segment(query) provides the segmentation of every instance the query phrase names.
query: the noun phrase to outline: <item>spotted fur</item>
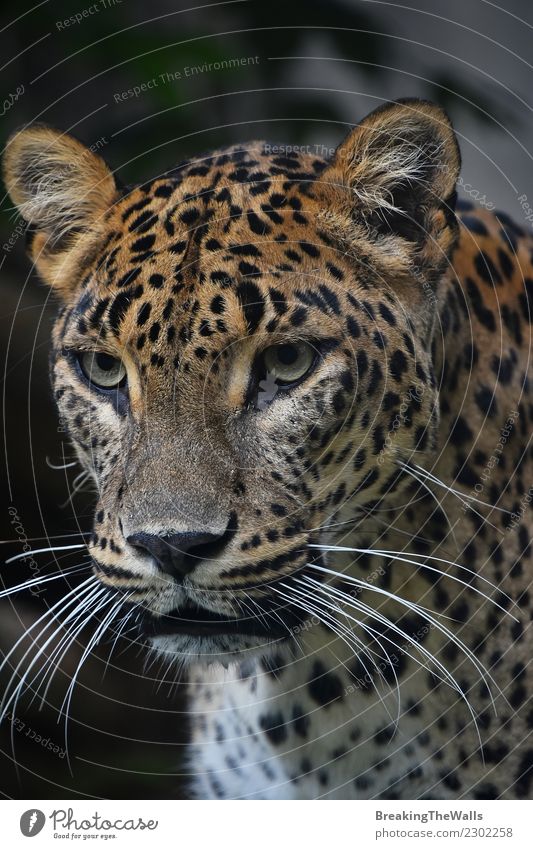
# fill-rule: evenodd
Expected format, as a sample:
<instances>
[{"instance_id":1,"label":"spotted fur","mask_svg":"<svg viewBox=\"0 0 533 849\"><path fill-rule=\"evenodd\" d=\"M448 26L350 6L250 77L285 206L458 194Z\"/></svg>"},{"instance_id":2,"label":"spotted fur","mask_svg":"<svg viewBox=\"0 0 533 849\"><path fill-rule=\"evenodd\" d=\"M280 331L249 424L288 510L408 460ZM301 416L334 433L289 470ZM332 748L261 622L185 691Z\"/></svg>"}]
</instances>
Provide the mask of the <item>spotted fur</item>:
<instances>
[{"instance_id":1,"label":"spotted fur","mask_svg":"<svg viewBox=\"0 0 533 849\"><path fill-rule=\"evenodd\" d=\"M90 552L101 583L131 594L154 650L190 664L188 795L205 798L523 798L530 794L533 763L529 624L533 607L529 593L532 407L529 380L533 239L505 216L454 203L460 156L450 122L440 109L422 101L405 101L376 110L348 135L330 162L302 153L274 154L260 141L199 156L143 185L120 189L104 163L74 140L41 126L22 130L8 144L4 173L11 196L32 227L31 258L63 302L53 333L52 376L58 408L82 463L93 479L98 497ZM259 405L255 366L266 346L307 341L316 352L315 364L304 379ZM222 535L223 546L179 580L132 540L142 533L154 538L191 531ZM97 349L122 360L128 372L128 391L97 392L79 370L78 353ZM224 633L189 634L171 626L193 607L241 622Z\"/></svg>"}]
</instances>

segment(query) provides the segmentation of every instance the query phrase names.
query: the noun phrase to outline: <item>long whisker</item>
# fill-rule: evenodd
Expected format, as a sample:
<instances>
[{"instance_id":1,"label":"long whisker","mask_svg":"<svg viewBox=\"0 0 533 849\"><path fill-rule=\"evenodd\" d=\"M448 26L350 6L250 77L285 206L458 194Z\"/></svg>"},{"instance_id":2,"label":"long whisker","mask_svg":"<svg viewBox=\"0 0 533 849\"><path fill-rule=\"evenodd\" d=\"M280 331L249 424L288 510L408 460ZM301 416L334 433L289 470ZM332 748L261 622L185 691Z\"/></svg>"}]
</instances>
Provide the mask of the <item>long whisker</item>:
<instances>
[{"instance_id":1,"label":"long whisker","mask_svg":"<svg viewBox=\"0 0 533 849\"><path fill-rule=\"evenodd\" d=\"M457 540L455 534L454 529L441 501L429 486L423 477L423 476L415 474L409 466L409 472L413 478L417 480L418 482L426 491L435 502L444 515L456 548L457 548Z\"/></svg>"},{"instance_id":2,"label":"long whisker","mask_svg":"<svg viewBox=\"0 0 533 849\"><path fill-rule=\"evenodd\" d=\"M510 511L484 501L475 497L470 494L466 494L455 489L446 484L440 479L432 473L415 463L414 466L418 472L425 475L429 478L436 484L458 496L459 498L474 502L481 505L505 514L510 515Z\"/></svg>"},{"instance_id":3,"label":"long whisker","mask_svg":"<svg viewBox=\"0 0 533 849\"><path fill-rule=\"evenodd\" d=\"M73 545L61 546L54 546L33 550L13 556L5 561L6 565L17 560L27 558L36 554L59 551L86 548L86 544L71 544Z\"/></svg>"},{"instance_id":4,"label":"long whisker","mask_svg":"<svg viewBox=\"0 0 533 849\"><path fill-rule=\"evenodd\" d=\"M85 570L91 567L88 562L87 564L75 566L57 573L53 575L44 577L39 577L21 583L9 589L0 591L0 599L8 597L20 591L23 591L38 584L43 584L51 581L60 579Z\"/></svg>"},{"instance_id":5,"label":"long whisker","mask_svg":"<svg viewBox=\"0 0 533 849\"><path fill-rule=\"evenodd\" d=\"M322 584L317 584L316 589L322 592L331 604L331 599L327 591L334 592L345 604L370 616L403 638L407 644L411 645L425 657L430 663L438 668L443 677L436 675L438 679L449 684L464 700L468 707L474 721L476 722L474 713L463 690L453 676L436 657L410 635L389 619L368 605L328 586L327 590ZM395 648L399 649L416 662L424 669L427 665L408 652L403 646L399 647L396 642L384 634L379 635L392 644ZM343 609L342 613L357 624L361 625L360 621L355 619Z\"/></svg>"},{"instance_id":6,"label":"long whisker","mask_svg":"<svg viewBox=\"0 0 533 849\"><path fill-rule=\"evenodd\" d=\"M443 482L438 479L433 477L417 466L416 470L401 461L397 461L402 469L420 484L422 484L424 478L440 486L452 494L460 500L464 507L468 507L474 513L485 523L489 525L498 533L503 536L503 532L498 528L486 517L477 510L464 494L448 486ZM492 508L496 510L501 508ZM485 506L491 507L490 504ZM474 503L477 500L473 499Z\"/></svg>"},{"instance_id":7,"label":"long whisker","mask_svg":"<svg viewBox=\"0 0 533 849\"><path fill-rule=\"evenodd\" d=\"M41 537L37 537L27 538L27 542L36 542L43 539L47 540L58 539L63 539L71 537L77 537L90 536L92 532L89 531L85 532L79 532L62 534L54 535L45 535ZM12 538L5 540L0 540L0 545L12 545L16 543L17 539Z\"/></svg>"},{"instance_id":8,"label":"long whisker","mask_svg":"<svg viewBox=\"0 0 533 849\"><path fill-rule=\"evenodd\" d=\"M71 503L76 494L81 490L82 490L86 483L91 480L92 476L90 472L86 471L82 471L74 480L72 483L72 489L68 497L64 503L60 505L60 508L63 509L70 503Z\"/></svg>"},{"instance_id":9,"label":"long whisker","mask_svg":"<svg viewBox=\"0 0 533 849\"><path fill-rule=\"evenodd\" d=\"M119 609L127 600L128 596L122 596L104 616L101 623L98 625L92 637L88 642L82 654L81 658L73 675L68 689L58 714L58 723L64 712L65 717L65 728L64 726L66 758L71 774L72 774L68 749L68 722L71 702L73 693L79 673L86 659L98 643L102 635L105 631ZM97 610L114 601L119 593L118 591L111 595Z\"/></svg>"},{"instance_id":10,"label":"long whisker","mask_svg":"<svg viewBox=\"0 0 533 849\"><path fill-rule=\"evenodd\" d=\"M114 651L120 637L125 635L127 633L126 626L136 612L136 608L132 608L117 624L117 628L115 638L110 649L102 678L103 678L106 673Z\"/></svg>"},{"instance_id":11,"label":"long whisker","mask_svg":"<svg viewBox=\"0 0 533 849\"><path fill-rule=\"evenodd\" d=\"M29 674L39 660L46 652L47 647L57 637L64 626L75 615L81 606L84 612L89 605L85 597L67 616L49 636L41 647L34 656L30 664L26 667L22 676L10 699L13 705L13 714L15 714L19 698L23 692L31 689L33 683L46 668L47 658L44 663L34 676L32 680L28 682ZM88 591L91 598L91 602L106 592L106 588L96 586ZM42 635L49 625L41 631ZM35 690L33 699L38 694ZM13 727L12 729L12 744L13 742Z\"/></svg>"},{"instance_id":12,"label":"long whisker","mask_svg":"<svg viewBox=\"0 0 533 849\"><path fill-rule=\"evenodd\" d=\"M42 681L36 686L34 698L38 695L41 684L48 678L40 703L40 709L44 705L51 684L57 670L61 665L65 656L87 623L90 617L94 612L90 608L105 595L106 588L97 587L83 598L77 608L60 624L67 631L60 639L57 645L35 678L44 671ZM81 625L77 627L81 619Z\"/></svg>"},{"instance_id":13,"label":"long whisker","mask_svg":"<svg viewBox=\"0 0 533 849\"><path fill-rule=\"evenodd\" d=\"M381 640L383 636L368 624L348 615L339 605L335 604L328 598L327 602L332 610L350 620L370 636L371 640L376 643L384 654L395 680L396 690L397 713L395 720L391 715L377 688L372 675L368 671L360 654L357 654L358 659L363 667L365 674L381 701L389 717L394 724L396 731L401 714L401 698L399 681L392 661ZM355 636L353 629L346 626L344 629L356 643L363 645L363 656L367 656L372 663L380 677L385 680L385 676L377 665L372 656L376 653ZM299 584L306 584L313 592L312 597L317 604L320 600L316 596L314 585L297 578ZM330 614L328 618L340 625ZM322 599L323 603L326 603L326 599ZM381 660L380 655L375 655Z\"/></svg>"},{"instance_id":14,"label":"long whisker","mask_svg":"<svg viewBox=\"0 0 533 849\"><path fill-rule=\"evenodd\" d=\"M478 660L474 654L460 638L433 616L428 609L394 594L382 588L374 586L350 577L341 575L342 579L347 582L354 583L358 586L364 585L364 588L371 592L377 593L411 610L424 617L439 631L456 645L468 658L480 674L490 694L494 706L491 692L486 682L485 675L490 679L501 695L501 691L490 673ZM328 590L341 595L348 600L353 600L351 596L328 584ZM318 571L331 573L332 571L315 564L309 564ZM321 583L312 578L308 579L319 587L324 587ZM335 576L339 577L339 573L333 572Z\"/></svg>"},{"instance_id":15,"label":"long whisker","mask_svg":"<svg viewBox=\"0 0 533 849\"><path fill-rule=\"evenodd\" d=\"M506 698L490 673L478 660L474 654L464 642L426 610L413 602L409 602L381 588L367 585L366 589L372 592L378 593L426 618L429 623L458 647L478 672L489 694L495 713L496 709L491 689L487 682L487 676L501 695ZM348 606L354 606L359 610L362 605L368 614L376 618L383 615L360 600L354 601L353 597L328 584L326 591L343 600ZM436 657L431 654L420 644L416 643L417 649L422 652L444 671L447 678L451 678L454 682L454 689L458 689L468 706L475 723L476 722L474 714L465 695L451 674ZM355 583L360 586L361 582L339 574L311 563L311 567L323 572L331 573L346 581ZM319 591L326 592L324 585L315 579L309 578ZM389 627L398 630L399 626L387 618L383 617ZM413 644L413 638L402 631L402 635Z\"/></svg>"},{"instance_id":16,"label":"long whisker","mask_svg":"<svg viewBox=\"0 0 533 849\"><path fill-rule=\"evenodd\" d=\"M516 617L493 599L471 584L464 581L458 577L416 560L408 559L412 557L421 557L438 562L442 562L467 572L488 585L515 606L515 602L494 584L484 577L465 566L456 562L430 555L407 552L408 557L402 556L404 552L389 550L352 548L347 546L329 546L317 544L309 544L309 548L316 548L321 550L350 552L373 555L415 566L419 568L423 568L441 575L460 584L466 588L480 595L507 615L517 621Z\"/></svg>"},{"instance_id":17,"label":"long whisker","mask_svg":"<svg viewBox=\"0 0 533 849\"><path fill-rule=\"evenodd\" d=\"M57 464L59 465L54 464L50 461L49 457L46 457L45 460L48 467L54 470L63 470L78 465L78 461L76 460L62 464Z\"/></svg>"},{"instance_id":18,"label":"long whisker","mask_svg":"<svg viewBox=\"0 0 533 849\"><path fill-rule=\"evenodd\" d=\"M289 603L293 603L309 614L314 615L330 630L338 636L357 656L363 668L368 679L384 707L391 721L395 722L383 700L372 675L368 672L367 668L360 654L369 658L379 675L383 677L376 662L371 655L375 654L352 630L342 625L330 614L313 602L312 597L305 593L301 593L305 599L305 604L301 603L297 604L299 600L283 594L276 587L276 592L289 601ZM369 632L369 628L364 623L356 622L364 631ZM287 587L286 583L281 585L287 589L298 592L296 588ZM345 668L349 671L344 663L340 661Z\"/></svg>"},{"instance_id":19,"label":"long whisker","mask_svg":"<svg viewBox=\"0 0 533 849\"><path fill-rule=\"evenodd\" d=\"M64 597L57 602L32 624L21 636L5 656L0 666L0 673L9 662L10 657L15 653L21 643L25 640L27 636L31 635L32 644L24 653L15 668L5 690L5 694L0 705L0 725L5 717L6 713L10 706L13 697L8 697L11 686L17 675L19 670L23 665L25 660L35 645L36 641L35 637L30 633L45 621L46 623L39 633L39 637L49 628L53 621L57 621L59 615L58 610L63 604L63 611L77 602L79 598L78 594L91 585L97 586L97 578L91 574L81 585L74 588ZM31 664L26 671L26 674L31 668ZM46 622L47 618L51 621Z\"/></svg>"}]
</instances>

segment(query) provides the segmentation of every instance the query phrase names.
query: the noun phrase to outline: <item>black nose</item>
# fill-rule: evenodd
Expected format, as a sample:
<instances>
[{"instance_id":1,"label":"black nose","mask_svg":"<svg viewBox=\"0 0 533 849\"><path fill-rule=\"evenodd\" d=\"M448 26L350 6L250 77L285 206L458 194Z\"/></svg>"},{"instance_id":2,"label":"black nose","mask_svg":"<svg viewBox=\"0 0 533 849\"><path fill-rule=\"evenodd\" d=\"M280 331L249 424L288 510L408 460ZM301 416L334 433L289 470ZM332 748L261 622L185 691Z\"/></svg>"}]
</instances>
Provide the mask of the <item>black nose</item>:
<instances>
[{"instance_id":1,"label":"black nose","mask_svg":"<svg viewBox=\"0 0 533 849\"><path fill-rule=\"evenodd\" d=\"M190 532L161 536L141 532L128 536L127 541L130 545L149 553L154 557L162 571L180 580L190 573L198 564L201 559L214 557L224 545L225 533Z\"/></svg>"}]
</instances>

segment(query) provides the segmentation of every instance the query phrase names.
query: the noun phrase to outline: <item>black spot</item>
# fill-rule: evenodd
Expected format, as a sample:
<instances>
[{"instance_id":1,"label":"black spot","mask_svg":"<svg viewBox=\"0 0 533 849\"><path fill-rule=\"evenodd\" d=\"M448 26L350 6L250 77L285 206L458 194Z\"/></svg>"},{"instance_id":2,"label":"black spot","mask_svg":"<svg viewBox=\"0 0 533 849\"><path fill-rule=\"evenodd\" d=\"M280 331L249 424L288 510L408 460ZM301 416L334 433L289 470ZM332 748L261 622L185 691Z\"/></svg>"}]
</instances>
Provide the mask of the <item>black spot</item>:
<instances>
[{"instance_id":1,"label":"black spot","mask_svg":"<svg viewBox=\"0 0 533 849\"><path fill-rule=\"evenodd\" d=\"M491 361L491 368L497 376L500 383L504 385L509 384L512 378L514 370L514 366L516 361L516 355L513 351L509 357L502 356L501 359L494 355Z\"/></svg>"},{"instance_id":2,"label":"black spot","mask_svg":"<svg viewBox=\"0 0 533 849\"><path fill-rule=\"evenodd\" d=\"M321 284L318 288L321 295L327 305L332 312L336 315L340 315L340 306L339 301L336 295L330 288L325 285Z\"/></svg>"},{"instance_id":3,"label":"black spot","mask_svg":"<svg viewBox=\"0 0 533 849\"><path fill-rule=\"evenodd\" d=\"M529 749L524 754L521 759L515 781L515 786L518 798L527 798L529 790L533 777L533 749Z\"/></svg>"},{"instance_id":4,"label":"black spot","mask_svg":"<svg viewBox=\"0 0 533 849\"><path fill-rule=\"evenodd\" d=\"M191 225L198 220L200 214L198 208L192 207L187 210L181 213L180 218L183 223L187 225Z\"/></svg>"},{"instance_id":5,"label":"black spot","mask_svg":"<svg viewBox=\"0 0 533 849\"><path fill-rule=\"evenodd\" d=\"M131 248L132 252L137 253L142 253L150 250L154 243L156 238L154 234L143 236L133 242Z\"/></svg>"},{"instance_id":6,"label":"black spot","mask_svg":"<svg viewBox=\"0 0 533 849\"><path fill-rule=\"evenodd\" d=\"M481 386L475 395L476 402L482 413L493 418L497 411L497 406L493 391L490 390L489 387Z\"/></svg>"},{"instance_id":7,"label":"black spot","mask_svg":"<svg viewBox=\"0 0 533 849\"><path fill-rule=\"evenodd\" d=\"M281 712L277 711L277 712L268 713L260 718L260 726L270 740L274 745L278 745L284 742L287 738L287 730Z\"/></svg>"},{"instance_id":8,"label":"black spot","mask_svg":"<svg viewBox=\"0 0 533 849\"><path fill-rule=\"evenodd\" d=\"M466 277L466 285L468 296L471 302L475 315L482 325L486 327L489 331L494 332L496 327L495 319L491 310L486 307L476 284L470 277Z\"/></svg>"},{"instance_id":9,"label":"black spot","mask_svg":"<svg viewBox=\"0 0 533 849\"><path fill-rule=\"evenodd\" d=\"M300 247L305 253L314 258L320 256L320 252L318 248L314 245L308 242L304 241L299 242Z\"/></svg>"},{"instance_id":10,"label":"black spot","mask_svg":"<svg viewBox=\"0 0 533 849\"><path fill-rule=\"evenodd\" d=\"M507 252L500 247L498 250L498 260L504 276L509 280L512 276L514 268L513 263Z\"/></svg>"},{"instance_id":11,"label":"black spot","mask_svg":"<svg viewBox=\"0 0 533 849\"><path fill-rule=\"evenodd\" d=\"M211 311L215 314L219 315L224 313L226 306L225 298L221 295L216 295L212 300L210 305Z\"/></svg>"},{"instance_id":12,"label":"black spot","mask_svg":"<svg viewBox=\"0 0 533 849\"><path fill-rule=\"evenodd\" d=\"M247 325L250 332L254 332L257 328L264 315L265 309L265 303L264 298L259 288L255 283L248 281L243 281L238 285L236 293L243 309Z\"/></svg>"},{"instance_id":13,"label":"black spot","mask_svg":"<svg viewBox=\"0 0 533 849\"><path fill-rule=\"evenodd\" d=\"M140 308L137 315L137 325L142 326L146 323L150 315L151 311L151 303L146 301Z\"/></svg>"},{"instance_id":14,"label":"black spot","mask_svg":"<svg viewBox=\"0 0 533 849\"><path fill-rule=\"evenodd\" d=\"M344 279L344 273L337 267L331 263L327 262L326 265L327 268L330 273L336 280L341 281Z\"/></svg>"},{"instance_id":15,"label":"black spot","mask_svg":"<svg viewBox=\"0 0 533 849\"><path fill-rule=\"evenodd\" d=\"M404 353L399 349L393 353L390 362L390 369L391 375L395 380L400 381L403 374L407 369L407 360Z\"/></svg>"},{"instance_id":16,"label":"black spot","mask_svg":"<svg viewBox=\"0 0 533 849\"><path fill-rule=\"evenodd\" d=\"M485 236L489 236L488 231L484 223L477 218L472 216L462 216L460 220L470 231L478 235Z\"/></svg>"},{"instance_id":17,"label":"black spot","mask_svg":"<svg viewBox=\"0 0 533 849\"><path fill-rule=\"evenodd\" d=\"M127 285L132 284L141 272L141 267L139 266L130 270L117 280L115 284L118 288L122 288Z\"/></svg>"},{"instance_id":18,"label":"black spot","mask_svg":"<svg viewBox=\"0 0 533 849\"><path fill-rule=\"evenodd\" d=\"M160 331L160 325L158 322L154 322L151 327L149 333L149 337L152 342L154 342L158 339Z\"/></svg>"},{"instance_id":19,"label":"black spot","mask_svg":"<svg viewBox=\"0 0 533 849\"><path fill-rule=\"evenodd\" d=\"M450 440L452 444L459 446L467 442L472 441L473 437L472 432L464 419L460 415L454 423L450 432Z\"/></svg>"},{"instance_id":20,"label":"black spot","mask_svg":"<svg viewBox=\"0 0 533 849\"><path fill-rule=\"evenodd\" d=\"M257 266L244 261L239 262L239 269L240 273L244 276L256 276L260 274L260 270Z\"/></svg>"},{"instance_id":21,"label":"black spot","mask_svg":"<svg viewBox=\"0 0 533 849\"><path fill-rule=\"evenodd\" d=\"M294 705L292 715L292 725L296 734L305 739L307 736L310 723L309 717L304 713L303 708L299 705Z\"/></svg>"},{"instance_id":22,"label":"black spot","mask_svg":"<svg viewBox=\"0 0 533 849\"><path fill-rule=\"evenodd\" d=\"M117 332L120 324L127 310L131 303L131 294L129 290L124 290L115 297L109 309L107 320L113 331Z\"/></svg>"},{"instance_id":23,"label":"black spot","mask_svg":"<svg viewBox=\"0 0 533 849\"><path fill-rule=\"evenodd\" d=\"M341 680L334 674L328 671L322 662L318 660L314 662L311 673L311 679L308 686L311 697L319 704L326 708L332 703L336 701L341 701L343 697L343 688Z\"/></svg>"},{"instance_id":24,"label":"black spot","mask_svg":"<svg viewBox=\"0 0 533 849\"><path fill-rule=\"evenodd\" d=\"M259 235L267 235L271 229L269 225L263 220L259 218L255 212L249 211L247 214L248 223L251 230L255 233Z\"/></svg>"},{"instance_id":25,"label":"black spot","mask_svg":"<svg viewBox=\"0 0 533 849\"><path fill-rule=\"evenodd\" d=\"M307 317L307 310L303 307L299 307L294 310L289 319L290 323L293 327L298 327L302 325L305 321Z\"/></svg>"},{"instance_id":26,"label":"black spot","mask_svg":"<svg viewBox=\"0 0 533 849\"><path fill-rule=\"evenodd\" d=\"M379 311L381 315L389 325L394 326L397 324L396 319L394 315L387 305L383 303L379 303Z\"/></svg>"},{"instance_id":27,"label":"black spot","mask_svg":"<svg viewBox=\"0 0 533 849\"><path fill-rule=\"evenodd\" d=\"M477 273L482 280L490 285L496 284L501 286L502 282L502 278L491 259L484 251L480 251L476 256L474 263Z\"/></svg>"},{"instance_id":28,"label":"black spot","mask_svg":"<svg viewBox=\"0 0 533 849\"><path fill-rule=\"evenodd\" d=\"M348 332L354 339L360 337L361 333L360 327L356 319L352 316L348 315L346 319L346 324Z\"/></svg>"}]
</instances>

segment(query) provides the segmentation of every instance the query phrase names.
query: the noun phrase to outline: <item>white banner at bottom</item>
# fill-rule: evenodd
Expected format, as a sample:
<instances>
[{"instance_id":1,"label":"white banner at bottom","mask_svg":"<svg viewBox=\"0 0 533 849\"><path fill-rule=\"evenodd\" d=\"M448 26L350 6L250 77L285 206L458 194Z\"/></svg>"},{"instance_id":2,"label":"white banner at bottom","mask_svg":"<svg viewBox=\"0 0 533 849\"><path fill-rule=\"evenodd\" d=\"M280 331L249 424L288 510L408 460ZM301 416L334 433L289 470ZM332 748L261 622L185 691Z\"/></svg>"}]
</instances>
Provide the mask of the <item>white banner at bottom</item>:
<instances>
[{"instance_id":1,"label":"white banner at bottom","mask_svg":"<svg viewBox=\"0 0 533 849\"><path fill-rule=\"evenodd\" d=\"M426 849L449 846L482 847L505 847L509 849L533 849L533 802L495 801L458 802L450 801L333 801L301 802L281 801L201 801L143 800L19 801L5 800L0 805L1 845L10 848L24 846L44 847L76 844L124 847L192 847L226 849L287 849L293 845L307 849L332 849L337 846L359 849L370 847L404 847Z\"/></svg>"}]
</instances>

